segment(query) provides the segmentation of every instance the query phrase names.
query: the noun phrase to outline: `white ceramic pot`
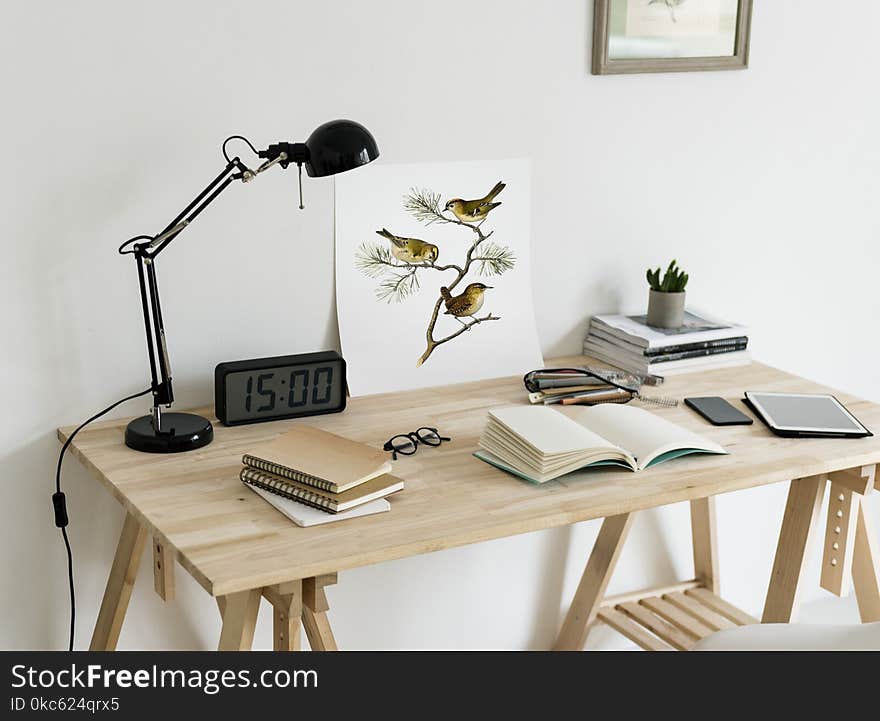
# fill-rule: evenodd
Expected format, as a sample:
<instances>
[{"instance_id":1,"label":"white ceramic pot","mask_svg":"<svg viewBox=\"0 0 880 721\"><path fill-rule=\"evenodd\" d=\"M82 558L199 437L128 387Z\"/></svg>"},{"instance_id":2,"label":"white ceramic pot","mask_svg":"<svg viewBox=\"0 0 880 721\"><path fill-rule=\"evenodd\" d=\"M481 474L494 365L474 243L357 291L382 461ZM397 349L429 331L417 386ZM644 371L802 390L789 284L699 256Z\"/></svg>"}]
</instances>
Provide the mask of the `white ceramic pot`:
<instances>
[{"instance_id":1,"label":"white ceramic pot","mask_svg":"<svg viewBox=\"0 0 880 721\"><path fill-rule=\"evenodd\" d=\"M686 292L663 292L650 289L647 316L647 325L664 328L679 328L683 323Z\"/></svg>"}]
</instances>

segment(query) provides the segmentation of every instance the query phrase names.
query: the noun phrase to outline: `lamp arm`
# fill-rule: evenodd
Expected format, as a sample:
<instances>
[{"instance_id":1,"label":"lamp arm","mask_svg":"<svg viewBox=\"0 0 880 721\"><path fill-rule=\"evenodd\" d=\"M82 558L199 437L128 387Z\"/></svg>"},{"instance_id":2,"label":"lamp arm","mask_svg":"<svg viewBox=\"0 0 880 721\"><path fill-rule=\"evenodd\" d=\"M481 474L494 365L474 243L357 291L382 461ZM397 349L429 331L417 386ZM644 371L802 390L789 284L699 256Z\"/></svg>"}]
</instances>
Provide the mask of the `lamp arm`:
<instances>
[{"instance_id":1,"label":"lamp arm","mask_svg":"<svg viewBox=\"0 0 880 721\"><path fill-rule=\"evenodd\" d=\"M147 244L145 251L149 256L154 258L228 186L233 180L242 179L251 172L237 157L230 160L218 176L158 234Z\"/></svg>"},{"instance_id":2,"label":"lamp arm","mask_svg":"<svg viewBox=\"0 0 880 721\"><path fill-rule=\"evenodd\" d=\"M161 431L161 406L171 406L174 399L170 363L165 335L155 267L155 258L209 205L236 179L246 183L278 163L285 169L290 161L285 147L272 152L271 157L261 154L266 160L255 170L249 170L238 157L231 158L225 167L193 201L188 205L156 236L144 238L146 242L134 244L129 252L135 256L138 272L138 276L151 374L151 385L153 400L153 427L157 433Z\"/></svg>"},{"instance_id":3,"label":"lamp arm","mask_svg":"<svg viewBox=\"0 0 880 721\"><path fill-rule=\"evenodd\" d=\"M264 162L254 171L247 168L238 157L233 158L215 179L180 213L164 228L162 232L153 238L148 245L151 257L155 257L230 184L235 180L246 182L253 180L256 176L277 164L287 167L287 156L284 151L275 157Z\"/></svg>"},{"instance_id":4,"label":"lamp arm","mask_svg":"<svg viewBox=\"0 0 880 721\"><path fill-rule=\"evenodd\" d=\"M224 190L235 180L249 181L254 175L237 157L231 160L217 177L157 235L142 243L136 243L131 250L137 263L138 277L151 375L151 386L153 398L153 426L158 433L161 429L161 406L167 406L174 402L172 376L164 328L155 267L156 256L163 250Z\"/></svg>"}]
</instances>

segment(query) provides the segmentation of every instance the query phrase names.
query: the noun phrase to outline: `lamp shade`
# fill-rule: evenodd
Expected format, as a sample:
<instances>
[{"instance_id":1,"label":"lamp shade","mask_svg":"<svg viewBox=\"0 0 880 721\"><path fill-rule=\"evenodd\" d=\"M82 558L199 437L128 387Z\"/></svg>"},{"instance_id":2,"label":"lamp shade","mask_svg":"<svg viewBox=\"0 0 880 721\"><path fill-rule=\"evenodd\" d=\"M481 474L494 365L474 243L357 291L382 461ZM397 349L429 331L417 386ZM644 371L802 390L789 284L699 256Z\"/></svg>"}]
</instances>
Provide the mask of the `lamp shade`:
<instances>
[{"instance_id":1,"label":"lamp shade","mask_svg":"<svg viewBox=\"0 0 880 721\"><path fill-rule=\"evenodd\" d=\"M304 164L309 177L322 177L332 175L352 169L373 161L379 156L378 146L372 134L362 125L351 120L339 119L324 123L314 130L305 143L308 149L308 158Z\"/></svg>"}]
</instances>

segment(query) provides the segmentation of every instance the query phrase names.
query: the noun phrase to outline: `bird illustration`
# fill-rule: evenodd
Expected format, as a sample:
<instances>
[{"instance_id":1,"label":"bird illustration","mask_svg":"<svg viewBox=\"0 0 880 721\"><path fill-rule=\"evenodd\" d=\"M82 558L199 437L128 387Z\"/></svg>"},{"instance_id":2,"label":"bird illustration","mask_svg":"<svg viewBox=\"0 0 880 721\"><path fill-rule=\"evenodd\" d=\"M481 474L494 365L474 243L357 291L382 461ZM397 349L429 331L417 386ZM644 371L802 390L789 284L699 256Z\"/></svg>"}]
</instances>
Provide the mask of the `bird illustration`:
<instances>
[{"instance_id":1,"label":"bird illustration","mask_svg":"<svg viewBox=\"0 0 880 721\"><path fill-rule=\"evenodd\" d=\"M391 242L391 251L395 258L405 263L413 264L428 263L434 263L439 255L439 250L436 245L417 239L400 237L390 233L386 228L375 232Z\"/></svg>"},{"instance_id":2,"label":"bird illustration","mask_svg":"<svg viewBox=\"0 0 880 721\"><path fill-rule=\"evenodd\" d=\"M500 202L492 202L495 197L506 187L504 183L499 181L485 197L473 200L464 200L460 198L453 198L448 201L445 206L445 210L451 210L454 215L461 221L466 222L478 222L483 220L487 217L489 212L502 203Z\"/></svg>"},{"instance_id":3,"label":"bird illustration","mask_svg":"<svg viewBox=\"0 0 880 721\"><path fill-rule=\"evenodd\" d=\"M484 300L484 291L493 288L478 282L469 284L465 289L463 293L457 296L453 296L447 287L441 287L440 292L447 309L444 314L453 316L464 325L468 325L460 317L473 317L482 307Z\"/></svg>"},{"instance_id":4,"label":"bird illustration","mask_svg":"<svg viewBox=\"0 0 880 721\"><path fill-rule=\"evenodd\" d=\"M662 3L668 8L672 22L677 22L675 11L679 6L683 5L686 0L650 0L648 5L653 5L658 3Z\"/></svg>"}]
</instances>

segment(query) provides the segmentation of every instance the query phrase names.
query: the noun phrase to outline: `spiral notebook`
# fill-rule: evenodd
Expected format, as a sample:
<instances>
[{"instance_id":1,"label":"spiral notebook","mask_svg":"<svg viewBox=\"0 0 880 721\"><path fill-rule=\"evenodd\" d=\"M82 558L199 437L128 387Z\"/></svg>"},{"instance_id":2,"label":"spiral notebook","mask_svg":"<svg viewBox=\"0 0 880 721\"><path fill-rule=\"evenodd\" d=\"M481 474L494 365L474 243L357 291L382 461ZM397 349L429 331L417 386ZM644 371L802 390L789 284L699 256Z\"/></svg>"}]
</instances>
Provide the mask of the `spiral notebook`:
<instances>
[{"instance_id":1,"label":"spiral notebook","mask_svg":"<svg viewBox=\"0 0 880 721\"><path fill-rule=\"evenodd\" d=\"M389 495L404 488L404 483L401 479L390 474L383 474L341 493L332 493L295 481L253 468L245 467L240 471L240 480L244 483L333 514L343 512L352 508Z\"/></svg>"},{"instance_id":2,"label":"spiral notebook","mask_svg":"<svg viewBox=\"0 0 880 721\"><path fill-rule=\"evenodd\" d=\"M329 514L323 511L286 498L249 484L250 489L299 526L307 527L390 511L391 505L387 500L382 498L357 506L345 512L334 514Z\"/></svg>"},{"instance_id":3,"label":"spiral notebook","mask_svg":"<svg viewBox=\"0 0 880 721\"><path fill-rule=\"evenodd\" d=\"M249 450L241 459L246 466L331 493L341 493L391 471L391 463L386 453L366 445L302 423L269 442Z\"/></svg>"}]
</instances>

